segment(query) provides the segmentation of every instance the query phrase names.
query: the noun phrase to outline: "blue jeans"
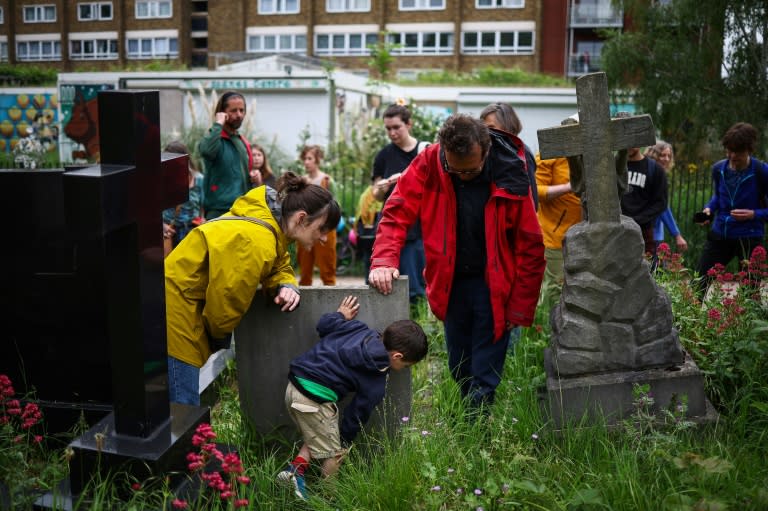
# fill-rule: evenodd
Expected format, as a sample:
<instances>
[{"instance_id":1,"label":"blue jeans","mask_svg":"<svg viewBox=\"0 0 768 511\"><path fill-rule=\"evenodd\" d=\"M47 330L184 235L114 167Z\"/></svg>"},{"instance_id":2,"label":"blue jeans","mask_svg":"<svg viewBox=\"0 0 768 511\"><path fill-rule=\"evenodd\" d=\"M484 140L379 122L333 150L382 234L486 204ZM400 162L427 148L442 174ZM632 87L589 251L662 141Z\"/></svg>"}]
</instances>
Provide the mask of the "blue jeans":
<instances>
[{"instance_id":1,"label":"blue jeans","mask_svg":"<svg viewBox=\"0 0 768 511\"><path fill-rule=\"evenodd\" d=\"M499 339L494 339L494 328L489 289L483 277L454 279L444 325L449 367L452 377L460 386L462 397L468 397L471 406L489 405L493 403L496 388L500 383L510 337L509 332L504 332Z\"/></svg>"},{"instance_id":2,"label":"blue jeans","mask_svg":"<svg viewBox=\"0 0 768 511\"><path fill-rule=\"evenodd\" d=\"M170 402L199 406L200 405L199 384L200 372L199 368L181 361L168 355L168 380L169 398Z\"/></svg>"},{"instance_id":3,"label":"blue jeans","mask_svg":"<svg viewBox=\"0 0 768 511\"><path fill-rule=\"evenodd\" d=\"M410 241L406 241L400 253L399 270L401 275L407 275L409 279L409 298L412 302L417 298L423 298L425 295L425 283L423 273L425 266L425 256L423 242L421 238Z\"/></svg>"}]
</instances>

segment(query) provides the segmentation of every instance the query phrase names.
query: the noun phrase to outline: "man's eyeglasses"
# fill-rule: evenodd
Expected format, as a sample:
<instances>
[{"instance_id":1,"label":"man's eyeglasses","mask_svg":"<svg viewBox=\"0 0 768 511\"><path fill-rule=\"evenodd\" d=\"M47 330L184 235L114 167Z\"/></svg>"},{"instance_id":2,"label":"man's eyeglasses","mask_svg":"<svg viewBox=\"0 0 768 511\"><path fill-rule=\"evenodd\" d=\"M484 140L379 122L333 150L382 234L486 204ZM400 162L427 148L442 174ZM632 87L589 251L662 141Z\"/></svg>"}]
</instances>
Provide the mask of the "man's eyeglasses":
<instances>
[{"instance_id":1,"label":"man's eyeglasses","mask_svg":"<svg viewBox=\"0 0 768 511\"><path fill-rule=\"evenodd\" d=\"M441 149L440 153L441 161L443 168L445 172L450 174L459 176L464 175L475 175L479 174L483 171L485 160L485 155L479 168L471 169L466 169L460 170L451 168L447 161L444 151Z\"/></svg>"}]
</instances>

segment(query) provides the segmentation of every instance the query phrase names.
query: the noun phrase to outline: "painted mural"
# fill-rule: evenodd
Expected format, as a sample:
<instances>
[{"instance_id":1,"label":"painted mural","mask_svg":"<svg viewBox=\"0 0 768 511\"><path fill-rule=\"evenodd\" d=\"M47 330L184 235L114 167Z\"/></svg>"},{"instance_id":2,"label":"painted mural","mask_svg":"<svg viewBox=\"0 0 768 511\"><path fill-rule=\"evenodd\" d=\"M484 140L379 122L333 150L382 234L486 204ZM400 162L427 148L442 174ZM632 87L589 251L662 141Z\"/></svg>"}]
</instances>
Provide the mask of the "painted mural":
<instances>
[{"instance_id":1,"label":"painted mural","mask_svg":"<svg viewBox=\"0 0 768 511\"><path fill-rule=\"evenodd\" d=\"M54 93L44 93L30 94L22 92L14 93L2 92L0 96L0 153L10 154L19 143L19 141L33 134L40 142L45 151L54 152L58 149L58 95Z\"/></svg>"},{"instance_id":2,"label":"painted mural","mask_svg":"<svg viewBox=\"0 0 768 511\"><path fill-rule=\"evenodd\" d=\"M60 157L63 162L99 162L99 145L98 114L97 98L98 92L115 88L113 84L62 84L59 91L61 100L62 132L59 139L60 147Z\"/></svg>"}]
</instances>

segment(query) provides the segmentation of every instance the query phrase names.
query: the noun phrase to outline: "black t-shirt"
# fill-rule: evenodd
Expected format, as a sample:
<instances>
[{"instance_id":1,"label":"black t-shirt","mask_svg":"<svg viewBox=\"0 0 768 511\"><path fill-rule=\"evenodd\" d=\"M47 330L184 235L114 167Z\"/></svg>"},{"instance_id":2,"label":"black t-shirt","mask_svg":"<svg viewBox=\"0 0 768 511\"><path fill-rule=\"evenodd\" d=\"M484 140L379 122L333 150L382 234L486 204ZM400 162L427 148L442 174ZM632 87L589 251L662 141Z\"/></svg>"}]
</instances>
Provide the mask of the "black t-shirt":
<instances>
[{"instance_id":1,"label":"black t-shirt","mask_svg":"<svg viewBox=\"0 0 768 511\"><path fill-rule=\"evenodd\" d=\"M490 197L490 173L487 163L481 174L469 181L463 181L455 175L451 176L456 198L456 211L457 219L456 260L455 277L460 278L484 276L487 256L486 252L485 231L485 207Z\"/></svg>"},{"instance_id":2,"label":"black t-shirt","mask_svg":"<svg viewBox=\"0 0 768 511\"><path fill-rule=\"evenodd\" d=\"M647 157L640 160L627 162L628 178L628 188L621 198L621 210L624 215L633 218L638 225L645 227L656 219L667 208L667 183L665 171L652 160Z\"/></svg>"},{"instance_id":3,"label":"black t-shirt","mask_svg":"<svg viewBox=\"0 0 768 511\"><path fill-rule=\"evenodd\" d=\"M380 178L385 179L397 173L404 171L412 161L418 154L419 145L424 145L419 143L409 152L404 151L393 142L381 149L374 159L372 179ZM421 238L421 230L418 220L409 230L406 239L410 241ZM384 200L388 199L394 189L394 184L387 193Z\"/></svg>"},{"instance_id":4,"label":"black t-shirt","mask_svg":"<svg viewBox=\"0 0 768 511\"><path fill-rule=\"evenodd\" d=\"M381 150L379 152L374 159L372 179L380 178L385 179L406 169L413 159L417 156L419 143L409 152L404 151L394 143L390 143ZM387 193L385 200L389 197L394 186Z\"/></svg>"}]
</instances>

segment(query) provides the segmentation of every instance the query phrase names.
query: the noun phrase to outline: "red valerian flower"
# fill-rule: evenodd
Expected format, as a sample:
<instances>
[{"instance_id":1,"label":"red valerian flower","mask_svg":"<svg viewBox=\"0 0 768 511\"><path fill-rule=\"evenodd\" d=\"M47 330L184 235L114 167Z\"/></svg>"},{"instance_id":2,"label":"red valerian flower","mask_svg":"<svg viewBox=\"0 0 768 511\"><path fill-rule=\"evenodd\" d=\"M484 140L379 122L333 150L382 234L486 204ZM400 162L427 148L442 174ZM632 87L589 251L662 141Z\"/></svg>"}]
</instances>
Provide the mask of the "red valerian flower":
<instances>
[{"instance_id":1,"label":"red valerian flower","mask_svg":"<svg viewBox=\"0 0 768 511\"><path fill-rule=\"evenodd\" d=\"M174 499L172 502L172 506L177 509L187 509L188 505L186 501L178 499Z\"/></svg>"}]
</instances>

